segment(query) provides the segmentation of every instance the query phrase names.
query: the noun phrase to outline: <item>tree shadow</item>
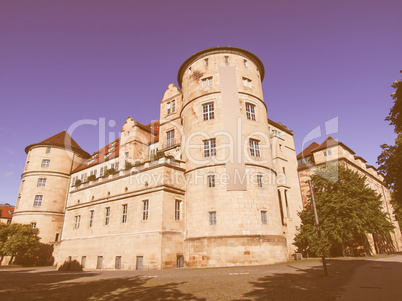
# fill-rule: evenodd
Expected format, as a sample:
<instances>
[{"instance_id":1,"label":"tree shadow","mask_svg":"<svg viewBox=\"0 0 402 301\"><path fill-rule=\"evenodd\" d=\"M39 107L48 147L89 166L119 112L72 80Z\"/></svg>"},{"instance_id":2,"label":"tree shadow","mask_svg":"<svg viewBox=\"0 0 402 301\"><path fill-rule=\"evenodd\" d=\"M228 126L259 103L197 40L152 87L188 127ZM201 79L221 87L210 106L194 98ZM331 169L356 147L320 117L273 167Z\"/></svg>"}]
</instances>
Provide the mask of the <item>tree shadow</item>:
<instances>
[{"instance_id":1,"label":"tree shadow","mask_svg":"<svg viewBox=\"0 0 402 301\"><path fill-rule=\"evenodd\" d=\"M368 263L368 260L327 260L329 275L327 278L324 274L322 266L318 266L309 268L299 268L295 265L289 264L288 267L295 269L298 273L279 273L259 278L257 282L251 282L255 289L243 295L244 299L239 300L255 300L259 301L276 300L281 301L296 300L300 301L305 300L318 300L323 301L330 300L334 300L344 291L342 287L349 282L355 269Z\"/></svg>"},{"instance_id":2,"label":"tree shadow","mask_svg":"<svg viewBox=\"0 0 402 301\"><path fill-rule=\"evenodd\" d=\"M139 275L128 277L110 278L93 280L84 278L96 275L96 273L84 272L80 272L76 273L72 272L63 273L57 272L40 272L32 273L26 270L19 272L8 272L6 281L1 280L5 275L0 272L0 287L5 288L7 287L7 291L0 289L0 300L7 300L82 300L156 300L205 300L205 298L197 298L193 294L180 291L179 286L187 282L181 282L159 283L161 282L148 283L152 278ZM13 280L19 282L14 288L10 287Z\"/></svg>"}]
</instances>

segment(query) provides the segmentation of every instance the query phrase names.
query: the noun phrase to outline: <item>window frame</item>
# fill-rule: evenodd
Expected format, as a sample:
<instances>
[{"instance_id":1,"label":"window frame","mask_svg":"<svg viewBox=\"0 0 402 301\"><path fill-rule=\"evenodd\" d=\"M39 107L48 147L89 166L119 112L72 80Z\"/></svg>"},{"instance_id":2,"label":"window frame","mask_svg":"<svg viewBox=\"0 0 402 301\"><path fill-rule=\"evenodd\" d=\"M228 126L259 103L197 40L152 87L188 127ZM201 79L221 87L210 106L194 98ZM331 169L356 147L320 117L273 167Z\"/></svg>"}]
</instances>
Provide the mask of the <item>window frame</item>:
<instances>
[{"instance_id":1,"label":"window frame","mask_svg":"<svg viewBox=\"0 0 402 301\"><path fill-rule=\"evenodd\" d=\"M51 147L47 147L46 150L46 154L49 154L51 151Z\"/></svg>"},{"instance_id":2,"label":"window frame","mask_svg":"<svg viewBox=\"0 0 402 301\"><path fill-rule=\"evenodd\" d=\"M180 221L181 219L181 213L182 201L176 199L175 202L175 219L176 221Z\"/></svg>"},{"instance_id":3,"label":"window frame","mask_svg":"<svg viewBox=\"0 0 402 301\"><path fill-rule=\"evenodd\" d=\"M259 188L263 188L263 175L257 175L257 184Z\"/></svg>"},{"instance_id":4,"label":"window frame","mask_svg":"<svg viewBox=\"0 0 402 301\"><path fill-rule=\"evenodd\" d=\"M214 138L212 139L204 140L203 143L203 154L204 158L206 158L216 156L216 139Z\"/></svg>"},{"instance_id":5,"label":"window frame","mask_svg":"<svg viewBox=\"0 0 402 301\"><path fill-rule=\"evenodd\" d=\"M74 220L74 229L79 229L80 225L81 215L75 215Z\"/></svg>"},{"instance_id":6,"label":"window frame","mask_svg":"<svg viewBox=\"0 0 402 301\"><path fill-rule=\"evenodd\" d=\"M33 207L41 207L41 206L43 199L43 195L35 195L34 199L34 203Z\"/></svg>"},{"instance_id":7,"label":"window frame","mask_svg":"<svg viewBox=\"0 0 402 301\"><path fill-rule=\"evenodd\" d=\"M209 214L209 225L211 226L215 226L217 223L216 211L210 211Z\"/></svg>"},{"instance_id":8,"label":"window frame","mask_svg":"<svg viewBox=\"0 0 402 301\"><path fill-rule=\"evenodd\" d=\"M122 224L128 223L127 222L128 204L123 204L122 207Z\"/></svg>"},{"instance_id":9,"label":"window frame","mask_svg":"<svg viewBox=\"0 0 402 301\"><path fill-rule=\"evenodd\" d=\"M149 218L149 200L143 200L142 217L142 221L147 221Z\"/></svg>"},{"instance_id":10,"label":"window frame","mask_svg":"<svg viewBox=\"0 0 402 301\"><path fill-rule=\"evenodd\" d=\"M214 111L214 102L210 102L202 105L202 111L203 121L205 121L215 119L214 116L215 116Z\"/></svg>"},{"instance_id":11,"label":"window frame","mask_svg":"<svg viewBox=\"0 0 402 301\"><path fill-rule=\"evenodd\" d=\"M46 168L48 168L50 165L50 159L43 159L42 162L41 167Z\"/></svg>"},{"instance_id":12,"label":"window frame","mask_svg":"<svg viewBox=\"0 0 402 301\"><path fill-rule=\"evenodd\" d=\"M249 120L256 121L256 105L252 104L253 103L246 102L246 118Z\"/></svg>"},{"instance_id":13,"label":"window frame","mask_svg":"<svg viewBox=\"0 0 402 301\"><path fill-rule=\"evenodd\" d=\"M166 147L173 147L171 146L175 145L175 130L173 129L166 131Z\"/></svg>"},{"instance_id":14,"label":"window frame","mask_svg":"<svg viewBox=\"0 0 402 301\"><path fill-rule=\"evenodd\" d=\"M110 207L106 207L105 210L106 210L105 213L105 225L109 225L110 221Z\"/></svg>"},{"instance_id":15,"label":"window frame","mask_svg":"<svg viewBox=\"0 0 402 301\"><path fill-rule=\"evenodd\" d=\"M216 175L208 175L207 178L207 184L208 188L214 188L216 187L215 176Z\"/></svg>"},{"instance_id":16,"label":"window frame","mask_svg":"<svg viewBox=\"0 0 402 301\"><path fill-rule=\"evenodd\" d=\"M249 138L249 143L250 155L254 157L261 157L260 145L260 141L256 139L253 138Z\"/></svg>"},{"instance_id":17,"label":"window frame","mask_svg":"<svg viewBox=\"0 0 402 301\"><path fill-rule=\"evenodd\" d=\"M261 223L264 225L268 224L268 222L267 211L265 210L261 210Z\"/></svg>"},{"instance_id":18,"label":"window frame","mask_svg":"<svg viewBox=\"0 0 402 301\"><path fill-rule=\"evenodd\" d=\"M91 229L93 226L94 214L94 210L90 210L90 213L89 226Z\"/></svg>"}]
</instances>

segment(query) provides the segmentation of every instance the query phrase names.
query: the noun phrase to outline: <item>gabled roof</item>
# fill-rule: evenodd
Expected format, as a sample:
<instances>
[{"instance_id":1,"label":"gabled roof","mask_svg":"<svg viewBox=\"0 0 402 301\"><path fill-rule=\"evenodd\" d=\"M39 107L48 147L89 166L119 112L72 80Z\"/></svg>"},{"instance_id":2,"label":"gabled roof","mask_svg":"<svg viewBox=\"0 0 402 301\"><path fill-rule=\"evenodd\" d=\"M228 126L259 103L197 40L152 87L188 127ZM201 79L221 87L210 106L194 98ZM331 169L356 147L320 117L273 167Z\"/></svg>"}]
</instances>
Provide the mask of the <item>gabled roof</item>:
<instances>
[{"instance_id":1,"label":"gabled roof","mask_svg":"<svg viewBox=\"0 0 402 301\"><path fill-rule=\"evenodd\" d=\"M334 139L330 136L329 136L321 145L312 151L312 152L316 152L321 150L326 149L331 147L336 146L340 143Z\"/></svg>"},{"instance_id":2,"label":"gabled roof","mask_svg":"<svg viewBox=\"0 0 402 301\"><path fill-rule=\"evenodd\" d=\"M268 124L270 124L289 134L293 136L293 131L288 128L288 127L284 125L280 122L275 122L272 120L268 118Z\"/></svg>"},{"instance_id":3,"label":"gabled roof","mask_svg":"<svg viewBox=\"0 0 402 301\"><path fill-rule=\"evenodd\" d=\"M14 209L14 207L4 206L0 206L0 218L4 218L11 219L13 215Z\"/></svg>"},{"instance_id":4,"label":"gabled roof","mask_svg":"<svg viewBox=\"0 0 402 301\"><path fill-rule=\"evenodd\" d=\"M78 144L66 131L63 131L59 133L38 143L29 145L25 148L25 152L28 153L31 148L35 146L56 146L61 147L67 149L71 149L79 154L83 157L86 158L90 156L90 155L81 148Z\"/></svg>"},{"instance_id":5,"label":"gabled roof","mask_svg":"<svg viewBox=\"0 0 402 301\"><path fill-rule=\"evenodd\" d=\"M319 143L313 142L308 146L301 152L297 155L297 159L305 158L311 155L313 150L314 150L321 145L317 144Z\"/></svg>"}]
</instances>

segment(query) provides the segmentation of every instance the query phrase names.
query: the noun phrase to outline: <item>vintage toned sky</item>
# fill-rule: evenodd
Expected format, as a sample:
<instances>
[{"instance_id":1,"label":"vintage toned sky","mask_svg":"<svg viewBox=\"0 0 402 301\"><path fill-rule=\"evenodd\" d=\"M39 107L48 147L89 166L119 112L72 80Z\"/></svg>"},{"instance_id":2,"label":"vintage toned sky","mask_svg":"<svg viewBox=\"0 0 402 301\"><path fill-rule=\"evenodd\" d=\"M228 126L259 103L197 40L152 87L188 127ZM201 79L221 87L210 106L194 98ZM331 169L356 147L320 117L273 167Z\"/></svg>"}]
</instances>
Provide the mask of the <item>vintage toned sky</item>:
<instances>
[{"instance_id":1,"label":"vintage toned sky","mask_svg":"<svg viewBox=\"0 0 402 301\"><path fill-rule=\"evenodd\" d=\"M251 51L261 59L267 69L263 87L269 118L283 123L293 130L297 152L301 151L303 142L308 133L318 127L322 128L321 142L326 136L325 124L330 120L332 136L343 142L374 166L380 151L380 144L394 142L393 128L384 121L392 104L392 82L400 78L399 71L402 67L402 30L400 19L402 4L401 0L277 1L210 1L58 0L1 0L0 11L0 203L15 203L26 156L24 149L27 145L39 142L81 121L92 122L106 120L106 133L113 133L117 137L124 121L129 116L145 124L159 118L159 103L169 82L176 83L177 70L189 56L203 49L216 46L235 46ZM99 137L99 127L91 125L79 126L72 136L90 154L104 145L99 145L106 137Z\"/></svg>"}]
</instances>

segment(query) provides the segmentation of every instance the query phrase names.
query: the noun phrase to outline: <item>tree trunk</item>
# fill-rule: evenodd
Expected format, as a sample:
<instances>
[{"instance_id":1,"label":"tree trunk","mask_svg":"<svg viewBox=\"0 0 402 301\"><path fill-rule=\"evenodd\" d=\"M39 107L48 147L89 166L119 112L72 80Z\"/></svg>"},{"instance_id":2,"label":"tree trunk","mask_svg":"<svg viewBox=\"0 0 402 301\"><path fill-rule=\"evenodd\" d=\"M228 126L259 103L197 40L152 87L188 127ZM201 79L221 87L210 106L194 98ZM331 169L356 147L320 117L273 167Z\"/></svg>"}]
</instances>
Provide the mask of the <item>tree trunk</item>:
<instances>
[{"instance_id":1,"label":"tree trunk","mask_svg":"<svg viewBox=\"0 0 402 301\"><path fill-rule=\"evenodd\" d=\"M345 247L343 241L341 245L342 245L342 253L343 257L346 257Z\"/></svg>"},{"instance_id":2,"label":"tree trunk","mask_svg":"<svg viewBox=\"0 0 402 301\"><path fill-rule=\"evenodd\" d=\"M14 260L15 255L12 255L8 264L11 265L13 262L13 258Z\"/></svg>"}]
</instances>

